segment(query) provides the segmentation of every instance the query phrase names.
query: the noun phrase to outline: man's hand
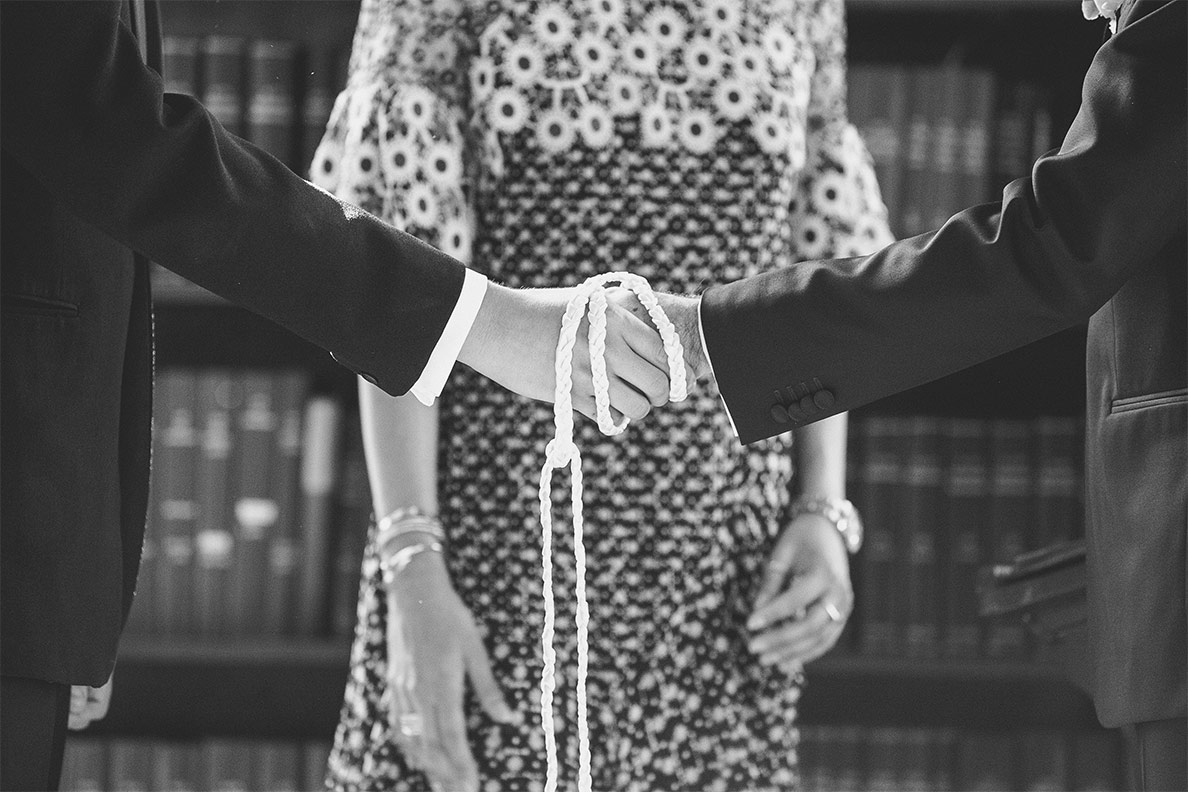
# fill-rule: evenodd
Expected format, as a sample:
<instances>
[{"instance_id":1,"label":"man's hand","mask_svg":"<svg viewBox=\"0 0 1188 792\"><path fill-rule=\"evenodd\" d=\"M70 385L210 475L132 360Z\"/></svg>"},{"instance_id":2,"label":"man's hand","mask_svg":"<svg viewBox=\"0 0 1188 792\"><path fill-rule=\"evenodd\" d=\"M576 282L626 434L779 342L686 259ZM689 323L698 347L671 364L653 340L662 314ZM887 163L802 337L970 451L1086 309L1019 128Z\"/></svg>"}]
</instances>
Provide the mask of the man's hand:
<instances>
[{"instance_id":1,"label":"man's hand","mask_svg":"<svg viewBox=\"0 0 1188 792\"><path fill-rule=\"evenodd\" d=\"M519 290L491 284L458 359L513 392L552 403L555 389L555 357L561 321L574 289L541 289ZM666 358L660 338L643 313L643 319L633 311L634 297L626 290L614 290L608 299L606 345L612 411L616 420L624 415L636 421L646 416L653 406L667 404L669 387ZM591 418L595 411L587 336L588 322L583 319L573 356L574 408Z\"/></svg>"},{"instance_id":2,"label":"man's hand","mask_svg":"<svg viewBox=\"0 0 1188 792\"><path fill-rule=\"evenodd\" d=\"M712 378L712 370L702 343L699 318L699 310L700 298L664 293L656 293L660 306L673 324L682 342L690 385L696 381ZM641 305L638 310L644 311Z\"/></svg>"},{"instance_id":3,"label":"man's hand","mask_svg":"<svg viewBox=\"0 0 1188 792\"><path fill-rule=\"evenodd\" d=\"M97 688L83 685L75 685L71 687L71 697L68 724L68 728L75 731L85 729L94 722L103 719L106 715L109 708L112 690L112 679L111 678L102 686Z\"/></svg>"},{"instance_id":4,"label":"man's hand","mask_svg":"<svg viewBox=\"0 0 1188 792\"><path fill-rule=\"evenodd\" d=\"M785 528L769 559L763 583L747 626L753 636L749 645L764 664L779 665L792 671L827 652L837 641L852 610L853 596L849 572L848 554L841 536L830 521L818 515L802 513Z\"/></svg>"}]
</instances>

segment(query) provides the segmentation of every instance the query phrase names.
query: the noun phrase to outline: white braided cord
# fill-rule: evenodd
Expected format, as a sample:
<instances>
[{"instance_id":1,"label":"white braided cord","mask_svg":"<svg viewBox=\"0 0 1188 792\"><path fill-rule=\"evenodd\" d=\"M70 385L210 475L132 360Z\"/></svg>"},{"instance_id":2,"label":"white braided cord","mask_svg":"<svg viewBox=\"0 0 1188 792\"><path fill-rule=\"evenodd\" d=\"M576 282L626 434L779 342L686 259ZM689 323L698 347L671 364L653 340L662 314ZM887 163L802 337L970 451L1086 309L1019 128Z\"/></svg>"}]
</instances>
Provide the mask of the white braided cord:
<instances>
[{"instance_id":1,"label":"white braided cord","mask_svg":"<svg viewBox=\"0 0 1188 792\"><path fill-rule=\"evenodd\" d=\"M556 654L553 644L555 632L555 605L552 576L552 471L566 466L570 468L572 513L576 570L576 617L578 664L576 685L579 752L578 792L590 792L592 787L586 684L588 669L588 632L589 612L586 594L586 558L584 543L582 456L573 439L574 425L572 401L572 354L582 316L589 310L588 344L598 426L605 435L617 435L626 429L629 418L616 425L610 413L609 378L606 362L606 319L607 301L604 286L617 281L634 293L658 329L665 351L669 371L670 401L684 401L688 392L682 343L671 321L664 313L645 278L625 272L612 272L588 278L570 301L563 316L556 353L556 380L554 406L555 435L546 447L539 488L542 535L542 568L545 623L542 630L543 666L541 678L541 723L544 731L547 765L544 792L556 792L559 774L553 708L556 685Z\"/></svg>"}]
</instances>

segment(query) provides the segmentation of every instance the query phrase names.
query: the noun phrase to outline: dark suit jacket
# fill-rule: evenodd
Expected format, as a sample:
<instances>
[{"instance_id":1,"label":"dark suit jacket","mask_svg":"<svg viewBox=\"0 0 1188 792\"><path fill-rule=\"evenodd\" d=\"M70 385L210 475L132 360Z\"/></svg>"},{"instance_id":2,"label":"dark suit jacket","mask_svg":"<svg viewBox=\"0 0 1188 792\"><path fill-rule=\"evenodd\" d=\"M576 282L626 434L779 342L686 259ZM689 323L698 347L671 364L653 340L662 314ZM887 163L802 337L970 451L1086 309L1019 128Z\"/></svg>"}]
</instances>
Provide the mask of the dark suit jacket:
<instances>
[{"instance_id":1,"label":"dark suit jacket","mask_svg":"<svg viewBox=\"0 0 1188 792\"><path fill-rule=\"evenodd\" d=\"M1030 176L1009 184L1001 202L965 210L936 232L901 241L872 256L842 261L806 263L705 292L702 307L703 328L718 384L744 443L924 383L1089 319L1087 367L1087 461L1090 627L1096 651L1095 706L1106 725L1185 715L1185 537L1188 520L1188 377L1186 373L1186 83L1186 2L1137 1L1124 5L1121 29L1100 48L1084 81L1082 106L1061 148L1037 161Z\"/></svg>"},{"instance_id":2,"label":"dark suit jacket","mask_svg":"<svg viewBox=\"0 0 1188 792\"><path fill-rule=\"evenodd\" d=\"M116 2L0 2L0 132L3 226L0 277L2 301L0 566L0 673L60 682L101 684L112 670L117 639L133 596L147 503L152 353L147 258L334 351L337 359L392 393L403 393L414 383L447 321L461 287L464 267L443 254L312 187L265 153L227 133L192 97L163 94L160 76L142 60L126 7ZM159 31L149 24L150 63L158 63Z\"/></svg>"}]
</instances>

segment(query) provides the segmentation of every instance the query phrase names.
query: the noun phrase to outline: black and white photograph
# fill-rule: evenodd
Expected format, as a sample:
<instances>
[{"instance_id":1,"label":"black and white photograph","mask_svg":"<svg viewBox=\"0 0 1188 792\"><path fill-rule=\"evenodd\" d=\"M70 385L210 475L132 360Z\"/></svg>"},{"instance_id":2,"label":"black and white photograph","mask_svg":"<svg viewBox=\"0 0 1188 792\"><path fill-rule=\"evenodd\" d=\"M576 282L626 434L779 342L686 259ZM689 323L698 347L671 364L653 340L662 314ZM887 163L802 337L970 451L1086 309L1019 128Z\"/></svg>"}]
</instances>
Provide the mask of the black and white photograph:
<instances>
[{"instance_id":1,"label":"black and white photograph","mask_svg":"<svg viewBox=\"0 0 1188 792\"><path fill-rule=\"evenodd\" d=\"M82 792L1188 792L1188 0L0 0L0 790Z\"/></svg>"}]
</instances>

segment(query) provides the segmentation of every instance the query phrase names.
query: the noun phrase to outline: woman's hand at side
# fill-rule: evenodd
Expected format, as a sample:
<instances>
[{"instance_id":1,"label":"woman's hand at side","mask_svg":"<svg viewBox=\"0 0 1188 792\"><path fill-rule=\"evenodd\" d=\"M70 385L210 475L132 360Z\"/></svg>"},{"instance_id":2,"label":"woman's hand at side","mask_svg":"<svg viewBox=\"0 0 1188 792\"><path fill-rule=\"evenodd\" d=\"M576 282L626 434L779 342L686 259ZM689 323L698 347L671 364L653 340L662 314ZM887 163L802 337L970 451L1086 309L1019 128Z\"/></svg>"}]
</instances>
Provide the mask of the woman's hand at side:
<instances>
[{"instance_id":1,"label":"woman's hand at side","mask_svg":"<svg viewBox=\"0 0 1188 792\"><path fill-rule=\"evenodd\" d=\"M464 705L465 679L468 675L480 704L495 721L509 723L516 719L493 675L481 635L473 617L451 585L442 556L434 552L419 553L387 583L388 617L387 621L389 714L392 730L409 763L425 772L434 788L440 792L476 792L479 788L478 772L466 735ZM421 734L415 734L418 715Z\"/></svg>"},{"instance_id":2,"label":"woman's hand at side","mask_svg":"<svg viewBox=\"0 0 1188 792\"><path fill-rule=\"evenodd\" d=\"M830 521L816 514L802 514L791 521L779 538L768 561L762 586L747 624L752 636L749 645L764 664L777 665L796 672L804 664L824 654L836 644L852 611L853 599L848 556L842 537Z\"/></svg>"}]
</instances>

